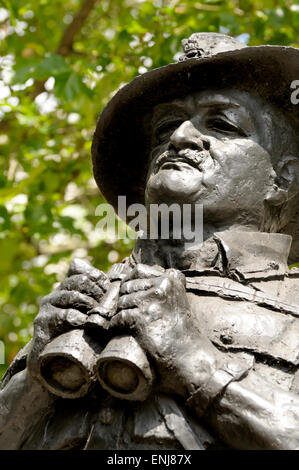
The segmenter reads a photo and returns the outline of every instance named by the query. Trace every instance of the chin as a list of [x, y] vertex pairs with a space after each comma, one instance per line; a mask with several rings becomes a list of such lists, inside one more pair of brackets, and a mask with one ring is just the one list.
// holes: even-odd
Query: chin
[[185, 171], [172, 169], [170, 170], [160, 170], [156, 175], [151, 175], [147, 182], [146, 191], [146, 198], [151, 203], [194, 203], [204, 188], [202, 184], [202, 175], [197, 171], [192, 172], [189, 169]]

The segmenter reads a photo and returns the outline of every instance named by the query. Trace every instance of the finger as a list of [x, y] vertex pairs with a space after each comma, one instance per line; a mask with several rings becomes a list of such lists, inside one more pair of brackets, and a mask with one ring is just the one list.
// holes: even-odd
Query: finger
[[140, 316], [140, 312], [138, 308], [133, 308], [131, 309], [123, 310], [118, 313], [111, 319], [109, 323], [110, 323], [109, 328], [133, 328], [135, 327], [138, 316]]
[[74, 328], [82, 327], [85, 323], [88, 316], [79, 311], [74, 309], [61, 309], [48, 304], [47, 304], [34, 320], [34, 334], [35, 342], [41, 344], [49, 342], [54, 335]]
[[66, 331], [70, 329], [75, 328], [81, 327], [85, 324], [87, 319], [87, 315], [75, 309], [70, 308], [68, 309], [59, 309], [59, 311], [53, 318], [53, 323], [49, 325], [52, 326], [56, 329], [60, 331]]
[[57, 290], [42, 299], [41, 306], [42, 307], [48, 304], [56, 307], [63, 308], [73, 308], [83, 312], [84, 313], [98, 305], [98, 302], [94, 299], [85, 294], [75, 291], [61, 290]]
[[100, 270], [94, 267], [89, 263], [86, 261], [79, 258], [74, 258], [71, 263], [68, 270], [67, 277], [68, 277], [79, 274], [83, 274], [87, 275], [90, 279], [98, 283], [99, 284], [103, 283], [104, 285], [108, 282], [109, 284], [109, 280], [106, 274]]
[[125, 295], [121, 296], [118, 302], [118, 309], [127, 309], [136, 307], [145, 299], [149, 303], [155, 300], [163, 298], [165, 295], [165, 291], [163, 287], [158, 286], [145, 291], [140, 291]]
[[102, 315], [94, 313], [93, 314], [89, 316], [86, 320], [85, 327], [87, 329], [91, 329], [108, 330], [110, 326], [110, 321], [105, 318]]
[[75, 258], [71, 261], [68, 272], [68, 276], [71, 276], [77, 274], [82, 274], [92, 272], [95, 268], [88, 262], [82, 259], [78, 258]]
[[124, 279], [131, 271], [133, 269], [129, 267], [124, 263], [116, 263], [114, 264], [113, 264], [107, 273], [107, 277], [111, 280], [120, 280]]
[[178, 270], [173, 268], [172, 268], [165, 270], [165, 275], [173, 280], [181, 282], [185, 287], [186, 285], [186, 278], [184, 274]]
[[124, 279], [124, 281], [136, 279], [141, 279], [148, 278], [157, 277], [161, 276], [165, 271], [163, 267], [157, 266], [154, 267], [142, 264], [137, 264], [137, 265]]
[[153, 280], [151, 279], [136, 279], [128, 281], [127, 281], [122, 284], [120, 290], [120, 294], [127, 294], [135, 292], [142, 290], [147, 290], [153, 287]]
[[103, 296], [105, 291], [103, 287], [99, 286], [93, 281], [85, 274], [78, 274], [67, 278], [62, 282], [58, 288], [60, 290], [77, 291], [91, 296], [99, 302]]

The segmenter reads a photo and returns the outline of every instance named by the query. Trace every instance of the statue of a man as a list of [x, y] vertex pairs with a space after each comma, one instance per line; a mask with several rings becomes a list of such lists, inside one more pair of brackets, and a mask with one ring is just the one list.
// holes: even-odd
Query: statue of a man
[[[116, 208], [118, 195], [126, 195], [128, 204], [143, 203], [149, 211], [152, 204], [190, 204], [194, 216], [196, 204], [203, 206], [203, 242], [181, 239], [138, 239], [131, 256], [105, 274], [82, 260], [73, 260], [67, 277], [53, 293], [43, 299], [35, 323], [34, 338], [17, 356], [4, 377], [0, 398], [0, 448], [8, 449], [299, 449], [298, 355], [299, 331], [299, 270], [287, 266], [298, 261], [299, 153], [298, 124], [299, 108], [291, 102], [291, 82], [299, 78], [299, 50], [275, 46], [246, 47], [232, 37], [211, 33], [196, 33], [183, 42], [184, 54], [179, 62], [146, 73], [118, 91], [99, 118], [92, 149], [95, 179], [108, 201]], [[78, 367], [62, 361], [46, 373], [52, 376], [52, 389], [45, 386], [40, 359], [56, 343], [64, 348], [69, 346], [63, 335], [84, 334], [92, 339], [89, 346], [102, 351], [114, 337], [135, 340], [149, 362], [154, 378], [144, 396], [131, 399], [135, 377], [130, 368], [106, 367], [104, 376], [119, 391], [113, 394], [96, 379], [83, 393]], [[52, 394], [55, 383], [65, 386], [70, 378], [68, 393]]]

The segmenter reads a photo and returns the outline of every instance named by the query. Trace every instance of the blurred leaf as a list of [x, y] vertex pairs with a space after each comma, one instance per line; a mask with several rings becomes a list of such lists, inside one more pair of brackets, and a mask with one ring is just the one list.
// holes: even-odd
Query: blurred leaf
[[71, 72], [69, 73], [63, 73], [57, 76], [55, 82], [54, 92], [57, 97], [63, 100], [68, 101], [72, 101], [74, 100], [83, 93], [84, 94], [91, 98], [93, 94], [92, 90], [88, 89], [82, 81], [81, 76], [75, 72]]
[[40, 60], [35, 58], [31, 59], [22, 59], [22, 58], [17, 61], [15, 66], [14, 69], [14, 75], [12, 80], [12, 84], [20, 83], [24, 83], [26, 81], [30, 78], [35, 78], [36, 70], [37, 67], [40, 62]]
[[37, 66], [35, 70], [35, 74], [36, 78], [41, 79], [46, 79], [51, 76], [56, 76], [60, 74], [70, 73], [71, 70], [65, 59], [61, 56], [53, 53], [49, 53]]

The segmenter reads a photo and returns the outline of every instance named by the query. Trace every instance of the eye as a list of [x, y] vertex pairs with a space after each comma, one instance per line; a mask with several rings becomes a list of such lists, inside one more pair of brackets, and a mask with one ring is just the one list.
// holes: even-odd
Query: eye
[[161, 143], [165, 141], [182, 123], [184, 119], [175, 119], [177, 120], [166, 121], [158, 125], [155, 130], [155, 136], [157, 141]]
[[217, 117], [218, 118], [213, 118], [209, 119], [206, 123], [207, 128], [214, 130], [218, 132], [229, 134], [237, 134], [242, 136], [247, 137], [247, 134], [238, 126], [224, 119]]

